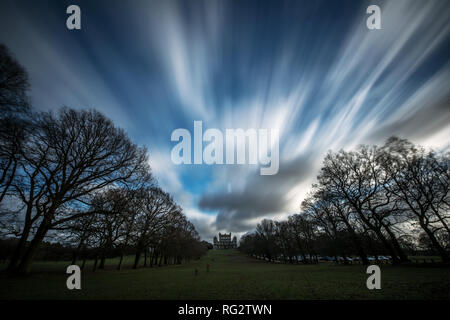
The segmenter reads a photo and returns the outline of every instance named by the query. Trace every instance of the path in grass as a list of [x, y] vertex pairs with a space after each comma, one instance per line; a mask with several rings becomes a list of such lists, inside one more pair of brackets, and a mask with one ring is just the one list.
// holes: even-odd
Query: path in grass
[[[82, 289], [69, 291], [66, 287], [66, 278], [65, 269], [68, 263], [35, 263], [32, 276], [25, 278], [10, 278], [0, 275], [0, 299], [450, 299], [450, 273], [448, 268], [432, 268], [408, 266], [395, 267], [387, 265], [382, 265], [382, 290], [368, 290], [365, 283], [368, 276], [365, 272], [366, 267], [359, 265], [343, 266], [330, 263], [321, 263], [317, 265], [294, 265], [274, 264], [250, 258], [236, 251], [225, 251], [211, 251], [200, 260], [181, 265], [156, 268], [141, 268], [137, 270], [127, 269], [120, 271], [114, 270], [115, 261], [108, 261], [110, 269], [91, 273], [89, 264], [82, 274]], [[210, 272], [206, 273], [206, 264], [210, 264]], [[131, 258], [126, 261], [131, 264]], [[195, 275], [196, 267], [199, 272]]]

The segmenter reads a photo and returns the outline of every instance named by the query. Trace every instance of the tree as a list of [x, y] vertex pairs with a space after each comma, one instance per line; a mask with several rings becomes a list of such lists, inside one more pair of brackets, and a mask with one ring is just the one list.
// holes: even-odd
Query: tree
[[305, 263], [313, 263], [318, 261], [315, 258], [316, 255], [314, 243], [316, 239], [317, 231], [316, 225], [314, 225], [313, 221], [308, 218], [308, 216], [301, 214], [295, 214], [287, 218], [289, 224], [290, 224], [294, 234], [294, 238], [298, 249], [302, 256], [302, 261]]
[[[329, 192], [324, 186], [317, 185], [313, 185], [313, 189], [309, 196], [303, 201], [301, 206], [304, 212], [310, 215], [323, 230], [327, 234], [329, 238], [333, 240], [331, 244], [336, 246], [343, 241], [342, 237], [349, 238], [352, 242], [356, 252], [360, 257], [363, 264], [367, 265], [368, 263], [366, 252], [363, 244], [362, 235], [363, 231], [358, 222], [358, 218], [354, 211], [351, 207], [347, 205], [345, 201]], [[341, 246], [345, 248], [347, 244]]]
[[[95, 110], [76, 111], [72, 109], [64, 108], [56, 115], [44, 112], [37, 121], [37, 127], [26, 144], [23, 154], [24, 161], [20, 168], [21, 174], [20, 180], [15, 185], [15, 189], [26, 207], [22, 240], [16, 252], [21, 252], [30, 233], [31, 227], [36, 225], [37, 229], [17, 268], [20, 273], [29, 273], [31, 264], [40, 244], [49, 230], [75, 219], [96, 213], [96, 209], [92, 210], [90, 203], [95, 198], [95, 194], [113, 185], [117, 186], [131, 184], [139, 180], [151, 180], [150, 172], [145, 148], [140, 148], [130, 141], [123, 130], [115, 127], [111, 121]], [[10, 268], [15, 269], [17, 260], [11, 261]]]
[[271, 261], [274, 259], [276, 253], [275, 240], [275, 223], [271, 220], [265, 218], [262, 222], [256, 226], [256, 231], [259, 236], [260, 243], [262, 247], [262, 251], [264, 255], [264, 257]]
[[135, 237], [134, 242], [136, 250], [135, 260], [133, 268], [137, 269], [142, 253], [146, 254], [151, 244], [154, 247], [161, 247], [161, 239], [159, 236], [170, 222], [175, 223], [176, 221], [170, 220], [172, 212], [178, 209], [178, 207], [173, 201], [170, 195], [157, 187], [153, 187], [144, 191], [141, 200], [141, 206], [137, 214], [135, 228], [134, 226]]
[[70, 230], [68, 237], [71, 244], [72, 242], [75, 248], [72, 257], [72, 265], [76, 264], [78, 258], [81, 252], [84, 251], [89, 244], [89, 240], [92, 239], [93, 235], [96, 231], [96, 220], [99, 215], [93, 214], [91, 215], [83, 216], [77, 219], [70, 221], [66, 224], [68, 229]]
[[[148, 250], [152, 249], [152, 258], [164, 257], [178, 263], [184, 258], [191, 258], [203, 253], [206, 249], [201, 243], [193, 225], [188, 221], [170, 195], [158, 188], [152, 178], [145, 148], [138, 147], [127, 136], [123, 130], [116, 127], [111, 121], [95, 110], [75, 110], [63, 107], [55, 114], [51, 112], [31, 114], [27, 93], [29, 88], [28, 76], [23, 68], [12, 56], [6, 47], [0, 44], [0, 204], [7, 198], [20, 204], [17, 208], [5, 207], [0, 212], [0, 233], [20, 237], [10, 242], [15, 248], [10, 256], [8, 270], [23, 274], [30, 273], [31, 264], [42, 242], [52, 237], [52, 244], [45, 244], [46, 248], [73, 251], [72, 263], [76, 262], [81, 251], [85, 262], [87, 252], [93, 253], [96, 260], [100, 254], [100, 268], [104, 268], [106, 256], [116, 253], [120, 254], [119, 270], [122, 263], [124, 252], [135, 246], [137, 266], [141, 252], [145, 254], [146, 265]], [[61, 245], [65, 241], [69, 247]]]
[[277, 251], [281, 252], [284, 262], [289, 261], [289, 263], [293, 263], [294, 261], [293, 257], [295, 256], [295, 261], [298, 262], [297, 254], [295, 244], [293, 237], [293, 233], [292, 226], [286, 221], [279, 222], [275, 222], [275, 238]]
[[392, 194], [382, 187], [389, 183], [385, 178], [382, 168], [377, 162], [378, 152], [378, 148], [374, 147], [361, 146], [357, 152], [346, 152], [342, 150], [336, 154], [328, 153], [324, 161], [324, 165], [318, 178], [319, 184], [325, 187], [334, 197], [344, 200], [358, 216], [366, 228], [372, 231], [384, 245], [392, 257], [394, 263], [398, 263], [409, 260], [405, 254], [399, 244], [395, 234], [392, 229], [392, 225], [396, 222], [394, 218], [394, 214], [401, 211], [397, 203], [392, 201]]
[[415, 146], [406, 140], [393, 137], [386, 142], [379, 160], [391, 181], [392, 182], [383, 186], [387, 191], [395, 196], [410, 213], [410, 217], [414, 218], [429, 238], [432, 245], [439, 254], [444, 262], [450, 262], [449, 256], [445, 248], [440, 242], [436, 234], [442, 230], [450, 235], [449, 225], [450, 213], [449, 215], [450, 204], [449, 190], [450, 180], [450, 157], [449, 153], [438, 155], [431, 151], [427, 151], [423, 148]]
[[111, 188], [98, 195], [92, 205], [93, 211], [102, 213], [97, 214], [96, 225], [96, 230], [101, 257], [99, 269], [105, 269], [105, 264], [106, 256], [113, 251], [123, 237], [127, 237], [126, 231], [129, 231], [125, 228], [127, 219], [130, 218], [129, 214], [129, 203], [130, 199], [127, 195], [127, 190], [122, 188]]

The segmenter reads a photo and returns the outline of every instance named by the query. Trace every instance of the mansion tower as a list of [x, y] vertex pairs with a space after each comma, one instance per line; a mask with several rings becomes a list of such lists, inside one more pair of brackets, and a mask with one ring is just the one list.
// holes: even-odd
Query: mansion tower
[[226, 249], [237, 248], [237, 239], [235, 235], [233, 238], [232, 240], [231, 238], [231, 233], [226, 234], [228, 233], [223, 234], [219, 233], [219, 239], [217, 239], [216, 235], [214, 238], [214, 249]]

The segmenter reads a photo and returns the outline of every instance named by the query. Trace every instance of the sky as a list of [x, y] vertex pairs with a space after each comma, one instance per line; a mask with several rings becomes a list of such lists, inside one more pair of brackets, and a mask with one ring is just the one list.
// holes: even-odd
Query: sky
[[[148, 148], [152, 171], [161, 187], [173, 195], [204, 240], [210, 241], [219, 232], [231, 232], [239, 236], [251, 230], [264, 218], [280, 220], [300, 210], [300, 203], [315, 181], [327, 150], [353, 149], [360, 144], [381, 144], [390, 136], [395, 135], [439, 151], [450, 149], [450, 2], [413, 0], [378, 1], [233, 1], [229, 0], [81, 1], [45, 1], [1, 0], [0, 5], [0, 42], [8, 46], [30, 75], [32, 104], [38, 110], [55, 110], [63, 106], [79, 109], [96, 108], [126, 130], [133, 141]], [[170, 139], [176, 128], [185, 128], [192, 133], [195, 120], [202, 121], [204, 129], [277, 129], [279, 133], [279, 172], [275, 175], [260, 175], [259, 165], [175, 165], [171, 159], [171, 150], [177, 144]], [[81, 7], [81, 30], [68, 30], [66, 9], [71, 3]], [[381, 30], [368, 30], [366, 8], [373, 3], [381, 8]]]

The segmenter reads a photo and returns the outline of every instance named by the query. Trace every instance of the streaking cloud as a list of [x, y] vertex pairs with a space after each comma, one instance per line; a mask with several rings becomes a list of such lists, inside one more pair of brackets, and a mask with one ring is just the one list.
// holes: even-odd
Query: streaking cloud
[[[97, 108], [126, 129], [133, 139], [149, 146], [152, 169], [162, 187], [172, 193], [205, 239], [210, 241], [217, 230], [241, 234], [252, 229], [264, 217], [279, 219], [299, 210], [299, 205], [316, 177], [324, 154], [330, 149], [350, 148], [362, 143], [381, 143], [392, 134], [441, 150], [449, 150], [450, 122], [450, 56], [450, 7], [447, 1], [416, 1], [412, 0], [376, 1], [381, 10], [382, 30], [367, 30], [367, 8], [374, 1], [282, 1], [270, 2], [248, 1], [112, 1], [79, 1], [82, 12], [88, 14], [83, 20], [83, 27], [77, 34], [64, 30], [65, 4], [55, 2], [43, 9], [35, 6], [32, 1], [6, 1], [0, 3], [0, 9], [12, 13], [0, 22], [0, 37], [28, 70], [32, 78], [33, 102], [38, 109], [52, 109], [64, 104], [78, 108]], [[176, 165], [169, 159], [172, 147], [171, 134], [177, 128], [191, 128], [194, 120], [202, 120], [205, 129], [277, 129], [279, 133], [279, 172], [272, 176], [261, 176], [257, 165]]]

